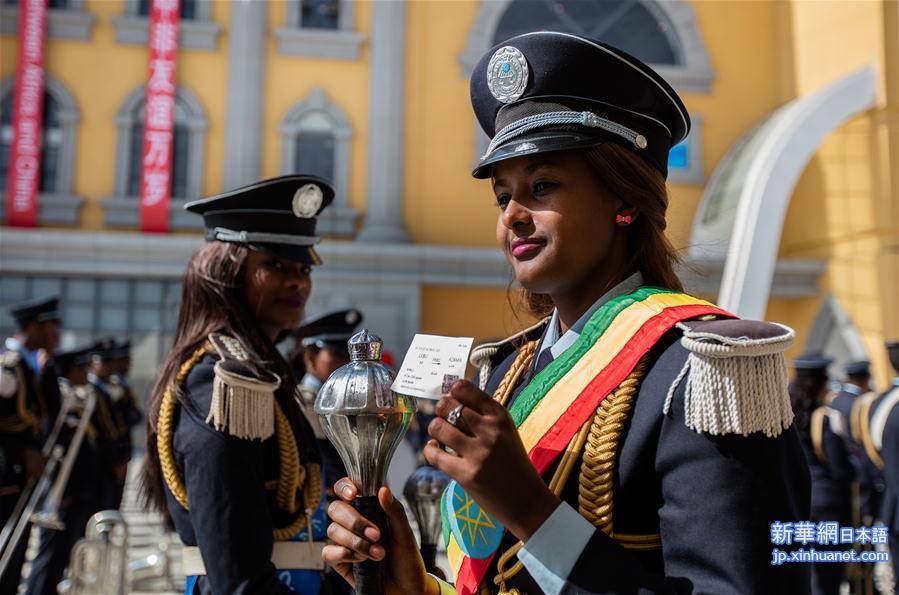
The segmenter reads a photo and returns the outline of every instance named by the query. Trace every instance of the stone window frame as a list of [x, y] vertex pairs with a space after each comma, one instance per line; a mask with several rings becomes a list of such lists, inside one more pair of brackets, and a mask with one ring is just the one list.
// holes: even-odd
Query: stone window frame
[[301, 0], [286, 0], [286, 21], [284, 25], [275, 29], [273, 33], [276, 40], [279, 54], [293, 56], [358, 60], [365, 38], [363, 34], [355, 30], [355, 0], [339, 0], [338, 28], [334, 30], [314, 28], [304, 28], [301, 21], [302, 17]]
[[[53, 39], [90, 40], [93, 26], [97, 19], [95, 15], [84, 9], [85, 0], [68, 0], [68, 6], [64, 8], [49, 8], [47, 16], [47, 37]], [[19, 6], [0, 5], [0, 35], [17, 35], [19, 16]]]
[[[687, 0], [639, 0], [651, 14], [657, 14], [672, 24], [673, 35], [678, 41], [683, 66], [650, 65], [680, 93], [710, 94], [716, 76], [711, 67], [710, 56], [699, 30], [695, 11]], [[477, 15], [467, 35], [465, 50], [456, 58], [460, 68], [460, 76], [465, 79], [470, 78], [473, 68], [482, 55], [493, 45], [493, 39], [501, 18], [514, 0], [480, 0]], [[474, 163], [485, 153], [489, 140], [475, 119]]]
[[[179, 47], [186, 49], [213, 50], [217, 49], [218, 39], [222, 31], [222, 25], [210, 20], [212, 0], [198, 0], [196, 4], [196, 11], [193, 19], [181, 19], [179, 23]], [[111, 22], [115, 30], [115, 38], [118, 43], [129, 45], [147, 46], [149, 33], [149, 17], [138, 15], [139, 0], [123, 0], [124, 7], [123, 14], [111, 17]]]
[[348, 118], [345, 113], [327, 94], [322, 88], [316, 87], [310, 91], [308, 95], [290, 108], [279, 124], [279, 131], [281, 138], [281, 158], [280, 169], [282, 174], [296, 173], [293, 166], [296, 156], [296, 141], [301, 131], [303, 119], [311, 113], [323, 114], [332, 124], [331, 131], [335, 139], [334, 158], [334, 178], [331, 182], [335, 190], [335, 199], [319, 218], [317, 230], [321, 235], [338, 236], [354, 236], [356, 228], [360, 213], [349, 205], [350, 150], [353, 130]]
[[[56, 191], [51, 193], [40, 193], [38, 197], [38, 224], [58, 224], [73, 225], [78, 224], [80, 209], [85, 200], [81, 197], [73, 194], [74, 163], [77, 144], [77, 137], [80, 114], [74, 95], [61, 81], [50, 75], [45, 73], [44, 83], [45, 91], [52, 96], [57, 103], [59, 111], [58, 115], [61, 131], [61, 138], [57, 168]], [[15, 82], [15, 74], [0, 80], [0, 102], [12, 92]], [[0, 188], [0, 219], [5, 220], [6, 198], [6, 188]]]
[[[139, 197], [128, 195], [128, 182], [131, 168], [132, 128], [137, 123], [141, 107], [145, 100], [145, 85], [142, 84], [127, 95], [116, 115], [116, 142], [114, 191], [113, 196], [101, 200], [105, 224], [114, 227], [138, 227], [140, 223], [140, 204]], [[202, 222], [200, 218], [183, 210], [183, 206], [188, 202], [202, 197], [205, 178], [205, 158], [208, 121], [205, 110], [196, 96], [186, 87], [179, 84], [176, 88], [176, 103], [180, 103], [187, 116], [186, 124], [189, 134], [187, 197], [171, 197], [169, 218], [171, 230], [202, 229]]]

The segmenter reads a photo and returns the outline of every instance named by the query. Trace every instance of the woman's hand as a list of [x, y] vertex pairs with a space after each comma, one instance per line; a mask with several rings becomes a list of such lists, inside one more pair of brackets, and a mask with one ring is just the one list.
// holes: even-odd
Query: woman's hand
[[[549, 490], [528, 457], [509, 412], [468, 381], [457, 381], [438, 403], [436, 409], [437, 417], [429, 424], [429, 434], [437, 440], [430, 440], [423, 451], [429, 463], [456, 480], [485, 511], [523, 541], [527, 541], [560, 504], [560, 500]], [[457, 427], [450, 424], [445, 418], [460, 405], [464, 405]], [[451, 454], [441, 449], [437, 441], [451, 447], [455, 454]]]
[[335, 543], [324, 547], [322, 554], [324, 561], [334, 568], [349, 584], [355, 587], [352, 564], [366, 559], [384, 560], [383, 569], [386, 595], [427, 595], [440, 592], [435, 581], [427, 577], [423, 561], [419, 552], [416, 540], [401, 503], [397, 501], [387, 487], [382, 487], [378, 494], [379, 501], [387, 516], [390, 529], [386, 542], [381, 543], [382, 536], [375, 524], [364, 518], [349, 504], [357, 495], [356, 487], [347, 477], [335, 483], [334, 491], [343, 500], [332, 502], [328, 509], [328, 514], [332, 521], [327, 530], [328, 537]]

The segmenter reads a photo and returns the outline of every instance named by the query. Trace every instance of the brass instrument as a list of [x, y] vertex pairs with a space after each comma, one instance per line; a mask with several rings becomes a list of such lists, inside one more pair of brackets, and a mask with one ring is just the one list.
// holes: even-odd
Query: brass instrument
[[[48, 459], [38, 481], [30, 480], [21, 494], [13, 513], [0, 535], [0, 577], [4, 574], [21, 540], [27, 538], [30, 522], [49, 529], [60, 530], [65, 526], [59, 519], [59, 506], [84, 436], [96, 403], [96, 395], [91, 391], [81, 392], [77, 390], [65, 391], [64, 399], [52, 430], [42, 450], [42, 454]], [[70, 414], [77, 409], [83, 398], [84, 404], [77, 423], [77, 427], [68, 447], [60, 443], [61, 430]]]
[[104, 510], [93, 515], [88, 522], [85, 532], [85, 537], [77, 542], [72, 551], [70, 565], [70, 579], [64, 591], [71, 595], [124, 595], [127, 579], [127, 557], [128, 535], [127, 523], [118, 511]]

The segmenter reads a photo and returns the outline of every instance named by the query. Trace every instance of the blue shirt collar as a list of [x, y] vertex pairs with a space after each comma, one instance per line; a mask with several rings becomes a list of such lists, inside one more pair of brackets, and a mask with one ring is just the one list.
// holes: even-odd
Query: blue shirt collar
[[546, 349], [551, 349], [551, 353], [554, 359], [570, 347], [579, 337], [590, 318], [602, 305], [615, 298], [632, 293], [644, 284], [642, 275], [639, 270], [612, 288], [604, 294], [588, 309], [566, 333], [561, 334], [558, 312], [554, 309], [545, 334], [542, 340], [535, 363], [538, 359], [540, 354]]

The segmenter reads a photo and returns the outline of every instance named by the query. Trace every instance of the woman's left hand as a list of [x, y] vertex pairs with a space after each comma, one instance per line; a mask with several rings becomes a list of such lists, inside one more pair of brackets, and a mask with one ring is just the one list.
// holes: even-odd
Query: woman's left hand
[[[552, 493], [539, 475], [528, 457], [512, 419], [507, 410], [470, 382], [460, 380], [441, 398], [436, 407], [437, 417], [429, 424], [428, 432], [435, 440], [430, 440], [423, 451], [430, 464], [455, 479], [481, 507], [522, 541], [527, 541], [560, 504], [560, 500]], [[459, 405], [463, 406], [457, 427], [445, 420]], [[440, 448], [438, 441], [453, 449], [454, 455]]]

